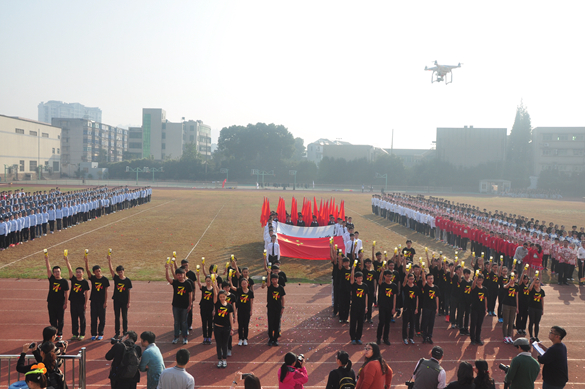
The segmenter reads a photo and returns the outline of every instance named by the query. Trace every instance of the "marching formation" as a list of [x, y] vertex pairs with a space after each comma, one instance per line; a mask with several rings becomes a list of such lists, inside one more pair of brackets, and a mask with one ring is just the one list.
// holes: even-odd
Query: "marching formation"
[[43, 237], [94, 219], [112, 213], [137, 206], [150, 201], [152, 192], [151, 188], [131, 189], [124, 187], [109, 188], [105, 186], [62, 192], [58, 187], [49, 191], [27, 192], [20, 190], [0, 192], [0, 251]]

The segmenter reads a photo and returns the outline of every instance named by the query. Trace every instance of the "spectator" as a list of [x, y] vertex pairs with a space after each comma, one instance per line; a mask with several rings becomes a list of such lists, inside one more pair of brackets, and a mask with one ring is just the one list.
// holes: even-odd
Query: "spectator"
[[157, 389], [193, 389], [195, 384], [194, 377], [190, 374], [186, 372], [185, 368], [190, 358], [190, 352], [186, 349], [180, 349], [176, 354], [176, 366], [166, 369], [161, 373]]
[[306, 369], [304, 366], [304, 358], [298, 358], [293, 352], [289, 352], [285, 355], [283, 364], [278, 371], [279, 389], [302, 389], [304, 384], [308, 382], [308, 374]]
[[[138, 370], [139, 362], [142, 352], [140, 346], [135, 344], [137, 340], [137, 334], [133, 331], [128, 331], [124, 337], [122, 337], [120, 342], [116, 342], [107, 353], [105, 356], [106, 360], [112, 360], [109, 377], [111, 382], [111, 389], [135, 389], [140, 379], [140, 371]], [[130, 355], [130, 359], [133, 359], [136, 366], [131, 363], [127, 366], [122, 366], [123, 357], [127, 349], [131, 355], [131, 351], [130, 348], [134, 348], [134, 353], [135, 359]], [[133, 377], [126, 377], [133, 372], [128, 370], [135, 370]]]
[[366, 344], [364, 353], [365, 361], [358, 373], [358, 380], [356, 385], [356, 389], [379, 389], [390, 388], [391, 382], [392, 382], [393, 372], [391, 368], [381, 356], [379, 347], [374, 341]]
[[45, 375], [47, 371], [42, 363], [38, 365], [37, 364], [37, 368], [26, 373], [25, 376], [25, 381], [29, 389], [45, 389], [48, 384], [47, 379]]
[[[40, 347], [40, 355], [42, 359], [42, 363], [46, 369], [45, 375], [49, 386], [55, 389], [61, 389], [65, 388], [64, 379], [63, 375], [58, 367], [57, 360], [57, 356], [55, 352], [55, 345], [51, 342], [45, 342]], [[26, 343], [23, 347], [19, 360], [17, 362], [16, 370], [20, 373], [25, 374], [31, 371], [37, 370], [38, 364], [26, 365], [24, 364], [27, 351], [30, 350], [35, 351], [37, 346], [36, 344], [30, 344]], [[33, 345], [32, 348], [29, 346]]]
[[522, 337], [515, 340], [513, 344], [520, 352], [517, 356], [513, 358], [505, 377], [505, 383], [509, 383], [509, 389], [534, 389], [534, 382], [540, 370], [540, 367], [538, 363], [530, 354], [531, 347], [528, 339]]
[[[50, 342], [54, 343], [56, 347], [55, 352], [57, 357], [66, 353], [66, 349], [68, 345], [68, 341], [61, 341], [55, 342], [58, 337], [57, 333], [58, 329], [52, 326], [48, 326], [43, 329], [43, 340], [41, 344], [46, 342]], [[38, 348], [33, 351], [33, 355], [34, 355], [37, 362], [42, 362], [42, 358], [40, 355], [40, 351]], [[57, 365], [60, 365], [59, 361]]]
[[539, 363], [543, 365], [542, 371], [543, 385], [543, 389], [560, 389], [564, 387], [568, 381], [568, 374], [567, 351], [565, 344], [561, 342], [566, 335], [566, 331], [561, 327], [557, 326], [553, 326], [549, 333], [549, 338], [553, 344], [552, 346], [548, 348], [539, 343], [540, 347], [545, 350], [545, 353], [537, 357]]
[[476, 376], [474, 380], [475, 389], [495, 389], [495, 384], [494, 380], [490, 376], [490, 374], [488, 369], [488, 365], [486, 361], [482, 359], [475, 360], [475, 370]]
[[336, 360], [338, 367], [337, 369], [330, 371], [328, 379], [326, 389], [337, 389], [351, 387], [355, 387], [356, 379], [355, 373], [352, 368], [352, 363], [347, 352], [341, 350], [336, 353]]
[[431, 359], [421, 359], [416, 365], [414, 374], [414, 384], [413, 389], [442, 389], [446, 387], [446, 374], [444, 370], [439, 364], [443, 357], [443, 349], [438, 346], [434, 346], [431, 352]]
[[260, 379], [252, 373], [243, 374], [243, 373], [239, 371], [235, 373], [234, 379], [230, 388], [231, 389], [235, 389], [238, 383], [237, 379], [244, 380], [244, 389], [261, 389]]
[[163, 358], [161, 353], [155, 342], [155, 334], [150, 331], [146, 331], [140, 334], [141, 344], [145, 349], [142, 355], [139, 367], [139, 370], [143, 372], [147, 371], [147, 389], [156, 389], [158, 385], [160, 375], [165, 368]]
[[458, 368], [457, 373], [457, 381], [450, 382], [446, 389], [475, 389], [474, 382], [474, 374], [473, 367], [470, 363], [466, 362], [461, 362]]

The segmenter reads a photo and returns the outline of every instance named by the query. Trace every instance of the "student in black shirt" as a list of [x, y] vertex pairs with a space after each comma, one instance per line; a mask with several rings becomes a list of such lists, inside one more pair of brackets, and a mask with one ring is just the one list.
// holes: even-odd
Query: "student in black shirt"
[[240, 286], [236, 291], [236, 304], [237, 310], [238, 332], [239, 339], [238, 346], [248, 346], [248, 335], [250, 318], [251, 318], [253, 310], [254, 292], [248, 285], [249, 284], [248, 279], [242, 277]]
[[339, 263], [342, 259], [341, 250], [336, 250], [333, 245], [333, 241], [331, 238], [330, 243], [330, 255], [332, 267], [332, 295], [333, 317], [335, 317], [339, 310], [340, 293], [339, 288], [340, 286]]
[[363, 281], [363, 273], [359, 272], [355, 273], [355, 268], [358, 262], [354, 262], [350, 276], [351, 290], [351, 302], [350, 325], [349, 332], [352, 344], [362, 344], [361, 339], [363, 328], [363, 324], [368, 303], [368, 286]]
[[498, 295], [499, 280], [500, 274], [500, 270], [497, 263], [492, 263], [490, 271], [485, 277], [484, 286], [487, 287], [489, 293], [488, 298], [488, 315], [492, 316], [496, 316], [495, 310], [495, 306]]
[[213, 287], [211, 279], [211, 276], [205, 276], [205, 285], [202, 286], [198, 278], [197, 281], [197, 286], [201, 292], [200, 309], [200, 314], [202, 323], [203, 343], [201, 344], [211, 344], [211, 340], [213, 328], [213, 313], [214, 309], [213, 298]]
[[71, 339], [72, 341], [79, 340], [83, 340], [85, 337], [86, 323], [85, 312], [87, 308], [87, 304], [89, 299], [89, 284], [84, 278], [84, 271], [83, 267], [76, 267], [75, 276], [68, 260], [67, 256], [64, 257], [68, 269], [71, 286], [69, 297], [70, 305], [70, 311], [72, 322], [72, 332], [73, 336]]
[[[181, 262], [181, 268], [185, 269], [186, 275], [186, 281], [190, 283], [192, 288], [193, 294], [191, 301], [194, 302], [196, 297], [195, 293], [196, 291], [195, 284], [197, 277], [193, 271], [189, 269], [189, 264], [188, 260], [184, 259]], [[193, 317], [193, 306], [192, 306], [188, 313], [187, 322], [188, 328], [190, 332], [193, 328], [192, 327]], [[176, 271], [176, 261], [172, 261], [173, 264]]]
[[423, 339], [423, 343], [433, 344], [432, 338], [436, 314], [439, 312], [439, 288], [434, 283], [434, 277], [431, 273], [425, 275], [423, 267], [422, 271], [423, 275], [423, 283], [424, 285], [422, 291], [422, 319], [421, 330]]
[[115, 272], [113, 268], [110, 254], [107, 257], [110, 271], [114, 284], [114, 290], [112, 298], [113, 299], [115, 319], [115, 334], [114, 338], [118, 339], [120, 336], [120, 316], [122, 316], [122, 326], [124, 336], [128, 331], [128, 322], [127, 318], [128, 310], [130, 307], [130, 289], [132, 288], [132, 284], [131, 280], [125, 276], [124, 266], [118, 265]]
[[471, 293], [471, 315], [470, 332], [471, 344], [483, 345], [483, 341], [481, 339], [481, 328], [488, 308], [489, 292], [487, 288], [483, 286], [484, 280], [484, 275], [480, 273], [475, 276], [473, 281]]
[[503, 318], [503, 324], [502, 329], [503, 331], [504, 343], [511, 344], [513, 343], [513, 330], [514, 320], [517, 313], [518, 301], [518, 286], [515, 281], [516, 281], [515, 273], [512, 273], [508, 283], [503, 286], [504, 295], [502, 312]]
[[364, 262], [365, 263], [364, 268], [362, 272], [364, 276], [363, 282], [367, 285], [368, 289], [368, 299], [366, 308], [366, 314], [365, 318], [369, 323], [373, 323], [372, 318], [372, 306], [375, 299], [374, 297], [376, 274], [376, 272], [373, 267], [371, 259], [367, 258]]
[[412, 246], [412, 241], [407, 239], [406, 243], [406, 247], [402, 249], [402, 253], [405, 258], [407, 262], [412, 262], [416, 253], [416, 251]]
[[540, 342], [538, 338], [540, 321], [544, 310], [544, 303], [545, 291], [541, 287], [541, 283], [537, 274], [537, 276], [530, 285], [529, 290], [528, 312], [529, 318], [529, 324], [528, 326], [531, 342], [535, 341]]
[[451, 277], [451, 286], [450, 317], [451, 329], [457, 329], [458, 325], [457, 314], [461, 300], [462, 296], [462, 290], [460, 281], [462, 274], [462, 269], [460, 265], [457, 265]]
[[[279, 346], [278, 342], [281, 318], [285, 307], [285, 301], [284, 297], [286, 293], [283, 287], [278, 284], [278, 275], [274, 274], [267, 274], [270, 278], [270, 286], [268, 286], [267, 295], [267, 309], [269, 346]], [[262, 288], [267, 286], [263, 283]]]
[[339, 263], [339, 275], [340, 279], [339, 284], [339, 323], [348, 322], [349, 312], [351, 297], [351, 284], [350, 280], [352, 271], [350, 268], [350, 263], [349, 258], [345, 257]]
[[454, 263], [449, 263], [443, 258], [444, 268], [443, 281], [444, 289], [443, 293], [444, 299], [444, 309], [445, 321], [449, 323], [452, 315], [451, 312], [451, 300], [452, 282], [452, 278], [451, 276], [454, 272]]
[[67, 302], [69, 287], [67, 280], [63, 279], [61, 275], [61, 269], [58, 265], [51, 268], [48, 253], [45, 253], [45, 260], [47, 275], [49, 282], [49, 290], [47, 300], [50, 324], [57, 329], [57, 336], [60, 340], [62, 336], [64, 313], [67, 306]]
[[170, 274], [171, 265], [169, 263], [165, 263], [165, 274], [167, 281], [173, 286], [173, 298], [172, 302], [174, 323], [174, 338], [172, 342], [173, 344], [177, 344], [179, 340], [179, 331], [183, 337], [183, 344], [188, 344], [188, 333], [187, 320], [188, 312], [191, 308], [192, 304], [192, 290], [191, 283], [187, 282], [186, 279], [185, 270], [181, 268], [176, 269], [173, 278]]
[[216, 342], [217, 355], [219, 361], [217, 367], [219, 368], [223, 368], [227, 367], [227, 355], [229, 338], [232, 336], [233, 332], [232, 326], [233, 318], [233, 305], [227, 301], [227, 292], [224, 290], [219, 290], [217, 282], [213, 282], [214, 292], [214, 304], [215, 308], [214, 323], [214, 331]]
[[383, 340], [386, 345], [390, 345], [389, 336], [390, 323], [392, 318], [396, 311], [396, 296], [398, 293], [398, 287], [392, 280], [395, 276], [391, 270], [386, 270], [379, 276], [378, 297], [379, 321], [377, 329], [377, 344], [380, 344], [383, 335]]
[[529, 279], [527, 275], [524, 275], [521, 282], [518, 286], [518, 313], [516, 319], [516, 324], [517, 334], [522, 336], [526, 335], [526, 329], [528, 317], [528, 309], [530, 289], [529, 288]]
[[459, 335], [468, 335], [470, 334], [468, 329], [469, 325], [469, 319], [471, 308], [471, 297], [472, 281], [470, 277], [471, 273], [470, 269], [465, 268], [463, 271], [464, 277], [460, 282], [461, 290], [461, 294], [460, 303], [458, 309], [458, 313], [457, 317], [458, 327], [460, 331]]
[[[414, 338], [414, 332], [415, 328], [414, 321], [415, 314], [418, 314], [419, 307], [420, 289], [414, 284], [414, 275], [412, 272], [412, 267], [406, 270], [409, 272], [404, 279], [402, 291], [404, 302], [404, 308], [402, 316], [402, 335], [404, 343], [406, 344], [410, 343], [415, 345]], [[407, 329], [408, 331], [408, 337], [407, 334]]]
[[[107, 301], [107, 290], [110, 285], [108, 279], [102, 275], [101, 267], [98, 265], [94, 265], [92, 269], [93, 273], [89, 279], [92, 285], [92, 290], [90, 295], [91, 319], [91, 340], [102, 340], [105, 325]], [[86, 254], [85, 261], [86, 271], [90, 274], [88, 258]]]
[[[237, 296], [231, 292], [231, 283], [227, 281], [223, 281], [221, 285], [222, 289], [226, 292], [226, 300], [228, 304], [232, 305], [233, 311], [233, 323], [235, 323], [237, 319], [236, 308], [236, 304]], [[232, 336], [230, 335], [228, 340], [228, 344], [227, 355], [228, 357], [232, 356]]]

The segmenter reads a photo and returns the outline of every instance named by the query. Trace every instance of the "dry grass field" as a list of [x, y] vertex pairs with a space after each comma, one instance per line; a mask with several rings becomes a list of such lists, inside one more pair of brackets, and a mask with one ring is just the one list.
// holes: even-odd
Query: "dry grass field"
[[[441, 250], [451, 258], [455, 253], [442, 245], [371, 215], [370, 195], [350, 192], [333, 192], [287, 191], [154, 189], [151, 203], [103, 217], [5, 251], [0, 253], [0, 278], [43, 278], [45, 273], [42, 249], [48, 248], [52, 265], [64, 265], [63, 250], [68, 249], [72, 266], [82, 266], [84, 249], [89, 249], [90, 265], [97, 264], [107, 266], [106, 255], [109, 247], [113, 249], [113, 265], [124, 264], [129, 277], [136, 280], [164, 280], [164, 262], [175, 250], [179, 259], [187, 257], [193, 269], [204, 255], [207, 265], [216, 263], [221, 269], [232, 253], [238, 258], [240, 266], [250, 266], [252, 276], [262, 274], [262, 230], [259, 219], [263, 196], [268, 196], [274, 210], [281, 195], [285, 198], [289, 210], [292, 195], [301, 203], [303, 196], [308, 198], [346, 200], [346, 215], [352, 216], [363, 241], [368, 257], [372, 241], [377, 240], [377, 250], [388, 250], [389, 254], [397, 244], [403, 244], [407, 237], [416, 241], [415, 247], [420, 253], [426, 245], [432, 250]], [[487, 198], [482, 197], [452, 197], [451, 200], [473, 204], [490, 209], [501, 209], [567, 225], [584, 225], [585, 203], [545, 200]], [[330, 282], [330, 265], [328, 261], [314, 261], [295, 259], [284, 259], [283, 270], [293, 282]]]

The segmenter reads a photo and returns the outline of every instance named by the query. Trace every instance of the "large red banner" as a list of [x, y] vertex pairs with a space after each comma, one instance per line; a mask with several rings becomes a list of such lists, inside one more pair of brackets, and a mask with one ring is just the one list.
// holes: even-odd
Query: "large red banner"
[[[280, 246], [280, 250], [281, 256], [295, 258], [315, 260], [330, 260], [330, 238], [326, 237], [322, 238], [306, 238], [294, 237], [281, 234], [278, 234], [278, 242]], [[339, 249], [342, 249], [345, 253], [345, 248], [342, 236], [336, 236], [334, 239], [334, 244], [337, 244]]]

